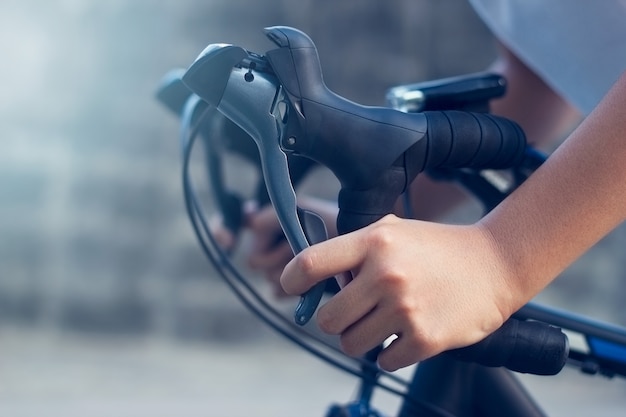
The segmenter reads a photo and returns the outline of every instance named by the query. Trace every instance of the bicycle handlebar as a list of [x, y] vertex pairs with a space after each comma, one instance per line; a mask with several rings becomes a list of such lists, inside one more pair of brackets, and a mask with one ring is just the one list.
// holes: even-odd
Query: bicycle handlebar
[[[486, 114], [457, 111], [433, 111], [409, 115], [425, 117], [427, 127], [423, 137], [410, 147], [374, 179], [368, 183], [353, 181], [343, 181], [339, 199], [339, 215], [337, 223], [339, 233], [346, 233], [370, 224], [391, 212], [397, 199], [419, 173], [432, 168], [457, 168], [494, 169], [511, 167], [521, 160], [525, 146], [525, 137], [519, 126], [509, 120]], [[348, 162], [359, 166], [376, 157], [378, 148], [385, 147], [386, 143], [377, 143], [369, 142], [369, 147], [358, 160]], [[348, 170], [346, 177], [354, 174]]]
[[[363, 106], [339, 96], [328, 89], [323, 81], [321, 67], [315, 46], [306, 34], [288, 27], [266, 28], [266, 34], [278, 47], [262, 56], [232, 45], [214, 44], [206, 48], [184, 74], [183, 81], [190, 89], [216, 108], [250, 135], [258, 146], [269, 195], [289, 243], [296, 254], [309, 245], [298, 218], [294, 190], [290, 180], [286, 154], [302, 155], [328, 167], [340, 181], [338, 229], [340, 233], [346, 233], [367, 225], [391, 212], [398, 197], [406, 190], [417, 174], [425, 169], [442, 167], [507, 168], [521, 161], [525, 150], [525, 137], [519, 126], [508, 120], [484, 114], [453, 111], [406, 113], [390, 108]], [[527, 354], [529, 349], [513, 350], [503, 363], [498, 362], [491, 366], [513, 366], [519, 372], [551, 373], [561, 369], [567, 356], [567, 343], [563, 334], [559, 336], [539, 339], [549, 341], [550, 347], [540, 346], [539, 351], [561, 352], [551, 369], [544, 370], [544, 355], [514, 359], [520, 354]], [[303, 295], [295, 313], [297, 324], [305, 324], [312, 317], [322, 296], [326, 284], [320, 283]], [[485, 351], [487, 360], [496, 357], [501, 345], [496, 336], [483, 344], [465, 351]], [[516, 333], [515, 340], [526, 340], [532, 344], [541, 342], [522, 333]], [[509, 328], [514, 331], [525, 326], [518, 323]], [[530, 359], [539, 359], [535, 364], [525, 364]], [[505, 332], [504, 339], [509, 340], [511, 334]]]
[[568, 340], [559, 328], [547, 325], [541, 322], [508, 319], [500, 329], [478, 343], [470, 346], [445, 352], [456, 359], [478, 363], [486, 366], [495, 367], [503, 366], [514, 371], [539, 375], [555, 375], [564, 367], [569, 349]]

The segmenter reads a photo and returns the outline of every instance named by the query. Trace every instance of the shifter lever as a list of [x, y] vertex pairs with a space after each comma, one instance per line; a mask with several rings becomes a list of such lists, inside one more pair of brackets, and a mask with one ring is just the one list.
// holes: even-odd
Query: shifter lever
[[[213, 44], [207, 47], [183, 75], [183, 82], [196, 94], [215, 107], [228, 118], [237, 124], [253, 138], [259, 149], [263, 171], [270, 198], [276, 211], [281, 226], [294, 253], [298, 253], [310, 245], [298, 220], [296, 198], [289, 172], [287, 157], [280, 146], [286, 120], [285, 108], [287, 101], [282, 88], [274, 76], [267, 71], [257, 71], [254, 64], [245, 69], [241, 64], [246, 58], [255, 63], [261, 58], [256, 55], [251, 56], [244, 49], [233, 45]], [[295, 322], [303, 326], [311, 319], [324, 293], [325, 283], [321, 282], [303, 294], [295, 313]]]

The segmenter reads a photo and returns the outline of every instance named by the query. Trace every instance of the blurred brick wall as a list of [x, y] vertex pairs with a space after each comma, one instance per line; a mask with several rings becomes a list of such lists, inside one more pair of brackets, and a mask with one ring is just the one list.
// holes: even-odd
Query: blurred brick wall
[[210, 313], [227, 307], [236, 315], [240, 307], [212, 277], [213, 273], [200, 252], [185, 215], [181, 196], [177, 120], [157, 103], [153, 94], [162, 76], [171, 68], [187, 66], [208, 43], [231, 42], [262, 53], [271, 46], [262, 33], [263, 26], [290, 25], [308, 32], [318, 47], [327, 84], [340, 94], [365, 104], [381, 104], [385, 89], [394, 85], [481, 70], [494, 58], [494, 45], [489, 35], [464, 0], [333, 1], [329, 0], [207, 1], [188, 0], [173, 2], [144, 0], [96, 2], [26, 0], [3, 2], [0, 6], [0, 45], [6, 65], [0, 67], [3, 84], [0, 100], [0, 132], [4, 146], [0, 156], [0, 320], [20, 320], [92, 330], [135, 331], [163, 328], [194, 334], [215, 330], [217, 320]]

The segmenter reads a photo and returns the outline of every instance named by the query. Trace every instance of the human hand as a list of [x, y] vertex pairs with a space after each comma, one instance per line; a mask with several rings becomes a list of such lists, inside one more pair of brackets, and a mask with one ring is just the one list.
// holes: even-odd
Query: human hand
[[[247, 204], [245, 209], [246, 213], [246, 226], [252, 237], [252, 241], [248, 259], [249, 266], [261, 273], [272, 286], [275, 297], [287, 297], [280, 283], [280, 277], [284, 268], [293, 257], [293, 253], [284, 236], [275, 211], [271, 205], [259, 209], [253, 204]], [[313, 197], [300, 197], [298, 203], [300, 207], [312, 211], [321, 216], [324, 221], [329, 236], [337, 236], [336, 225], [337, 207], [336, 203], [331, 202]]]
[[259, 271], [269, 279], [275, 288], [277, 295], [286, 296], [279, 283], [280, 271], [293, 256], [290, 248], [285, 239], [274, 211], [271, 206], [259, 210], [255, 202], [248, 201], [243, 206], [244, 218], [242, 230], [235, 232], [225, 225], [223, 217], [219, 214], [213, 215], [209, 221], [209, 228], [214, 239], [221, 249], [227, 252], [233, 251], [239, 240], [239, 236], [244, 230], [250, 232], [252, 239], [251, 245], [243, 245], [244, 256], [252, 268]]
[[231, 251], [234, 247], [237, 241], [237, 237], [234, 232], [225, 226], [223, 218], [221, 215], [213, 215], [209, 220], [209, 228], [216, 242], [220, 247], [222, 249], [227, 252]]
[[379, 345], [393, 335], [398, 336], [379, 354], [378, 361], [381, 368], [391, 371], [407, 366], [447, 350], [466, 346], [479, 341], [497, 329], [516, 309], [515, 298], [504, 275], [505, 269], [501, 264], [488, 233], [478, 226], [453, 226], [402, 219], [390, 215], [367, 227], [313, 246], [300, 253], [285, 268], [281, 278], [282, 286], [288, 294], [301, 294], [321, 280], [350, 271], [353, 278], [317, 312], [317, 322], [322, 331], [340, 336], [342, 349], [351, 356], [360, 356]]
[[[283, 234], [275, 212], [271, 206], [267, 206], [261, 209], [257, 208], [256, 204], [249, 202], [244, 205], [244, 227], [251, 237], [250, 245], [245, 246], [247, 262], [252, 269], [257, 271], [268, 281], [274, 295], [280, 298], [289, 296], [283, 290], [280, 284], [280, 276], [283, 268], [294, 256]], [[238, 237], [235, 233], [224, 225], [222, 216], [216, 215], [209, 220], [210, 230], [217, 244], [226, 252], [232, 251], [237, 243]]]

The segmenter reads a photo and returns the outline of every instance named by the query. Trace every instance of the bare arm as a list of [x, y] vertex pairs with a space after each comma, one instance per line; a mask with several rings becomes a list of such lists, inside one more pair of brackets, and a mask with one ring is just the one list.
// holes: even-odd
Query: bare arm
[[624, 73], [604, 100], [551, 156], [545, 164], [521, 187], [478, 224], [491, 235], [521, 294], [525, 294], [526, 299], [532, 297], [566, 267], [602, 237], [623, 221], [626, 215], [626, 73]]

